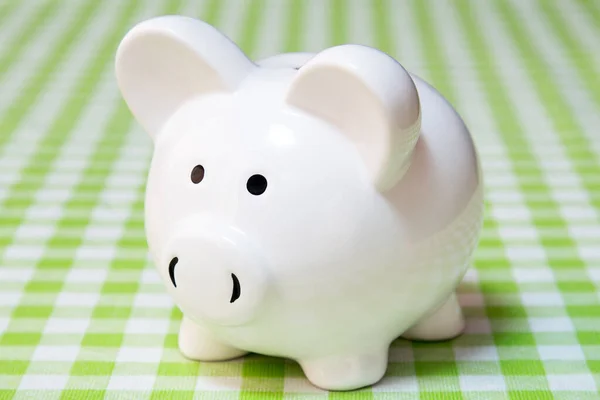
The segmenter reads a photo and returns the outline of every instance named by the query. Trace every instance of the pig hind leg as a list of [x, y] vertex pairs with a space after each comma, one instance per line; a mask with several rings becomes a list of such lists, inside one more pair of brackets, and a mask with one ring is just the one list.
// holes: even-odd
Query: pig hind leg
[[459, 336], [463, 331], [465, 326], [465, 322], [460, 305], [454, 292], [443, 305], [437, 309], [434, 313], [429, 315], [407, 330], [402, 336], [405, 339], [421, 341], [429, 341], [448, 340]]
[[247, 353], [247, 352], [234, 348], [219, 342], [212, 337], [209, 332], [188, 318], [184, 316], [180, 328], [178, 342], [179, 348], [181, 352], [186, 358], [199, 361], [218, 361], [227, 360], [239, 357]]

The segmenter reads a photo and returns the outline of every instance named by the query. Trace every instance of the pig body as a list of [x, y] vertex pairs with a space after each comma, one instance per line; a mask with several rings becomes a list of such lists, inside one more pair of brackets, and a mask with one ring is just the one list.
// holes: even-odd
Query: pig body
[[124, 38], [117, 55], [117, 78], [124, 97], [134, 115], [155, 142], [155, 149], [148, 177], [145, 211], [148, 246], [167, 290], [184, 314], [179, 337], [180, 350], [189, 358], [206, 361], [231, 359], [250, 352], [296, 359], [311, 382], [324, 389], [347, 390], [375, 383], [385, 374], [389, 345], [398, 337], [423, 340], [451, 339], [461, 333], [465, 324], [454, 292], [469, 265], [480, 231], [483, 209], [483, 180], [474, 144], [464, 122], [437, 91], [421, 79], [406, 72], [394, 59], [374, 49], [355, 45], [338, 46], [315, 54], [299, 53], [280, 55], [253, 63], [232, 42], [202, 21], [173, 16], [156, 18], [137, 25]]

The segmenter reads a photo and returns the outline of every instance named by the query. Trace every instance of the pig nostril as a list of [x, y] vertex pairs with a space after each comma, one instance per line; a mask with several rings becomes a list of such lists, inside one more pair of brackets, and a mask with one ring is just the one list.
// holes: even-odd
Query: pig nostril
[[232, 294], [230, 301], [230, 304], [234, 302], [240, 297], [241, 293], [241, 289], [239, 281], [235, 274], [232, 273], [231, 275], [233, 283], [233, 287]]
[[175, 267], [178, 262], [178, 258], [176, 257], [175, 257], [170, 261], [169, 266], [169, 275], [174, 287], [177, 287], [174, 274], [175, 270]]

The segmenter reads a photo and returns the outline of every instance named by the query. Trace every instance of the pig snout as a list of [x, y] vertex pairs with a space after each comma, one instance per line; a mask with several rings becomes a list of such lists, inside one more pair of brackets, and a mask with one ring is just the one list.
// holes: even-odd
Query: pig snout
[[165, 279], [184, 313], [196, 318], [221, 325], [240, 325], [254, 318], [259, 311], [267, 288], [267, 281], [265, 260], [258, 249], [243, 232], [230, 227], [212, 225], [201, 230], [188, 227], [174, 236], [167, 247], [163, 263], [166, 270]]
[[[230, 302], [231, 304], [235, 301], [240, 297], [241, 293], [241, 288], [239, 280], [235, 274], [231, 273], [232, 282], [233, 284], [231, 297]], [[175, 268], [179, 260], [178, 257], [174, 257], [169, 264], [169, 276], [172, 283], [174, 287], [177, 287], [175, 276]]]

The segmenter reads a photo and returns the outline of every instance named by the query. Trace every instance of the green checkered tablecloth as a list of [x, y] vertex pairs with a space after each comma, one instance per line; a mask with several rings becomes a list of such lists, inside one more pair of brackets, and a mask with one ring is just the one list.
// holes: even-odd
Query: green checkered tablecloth
[[[600, 0], [416, 0], [412, 1], [238, 0], [0, 0], [0, 399], [305, 399], [341, 398], [364, 399], [600, 399]], [[374, 387], [347, 393], [328, 393], [310, 386], [296, 362], [256, 355], [224, 363], [200, 363], [184, 360], [177, 348], [177, 329], [182, 316], [167, 295], [147, 254], [143, 216], [144, 184], [153, 149], [149, 138], [132, 119], [117, 90], [113, 70], [115, 48], [127, 29], [146, 17], [175, 13], [201, 18], [217, 26], [255, 58], [286, 51], [314, 51], [349, 41], [376, 46], [396, 56], [408, 69], [430, 81], [454, 104], [471, 128], [481, 155], [487, 189], [485, 225], [473, 266], [458, 291], [469, 324], [464, 335], [450, 342], [424, 344], [398, 340], [391, 347], [388, 374]]]

